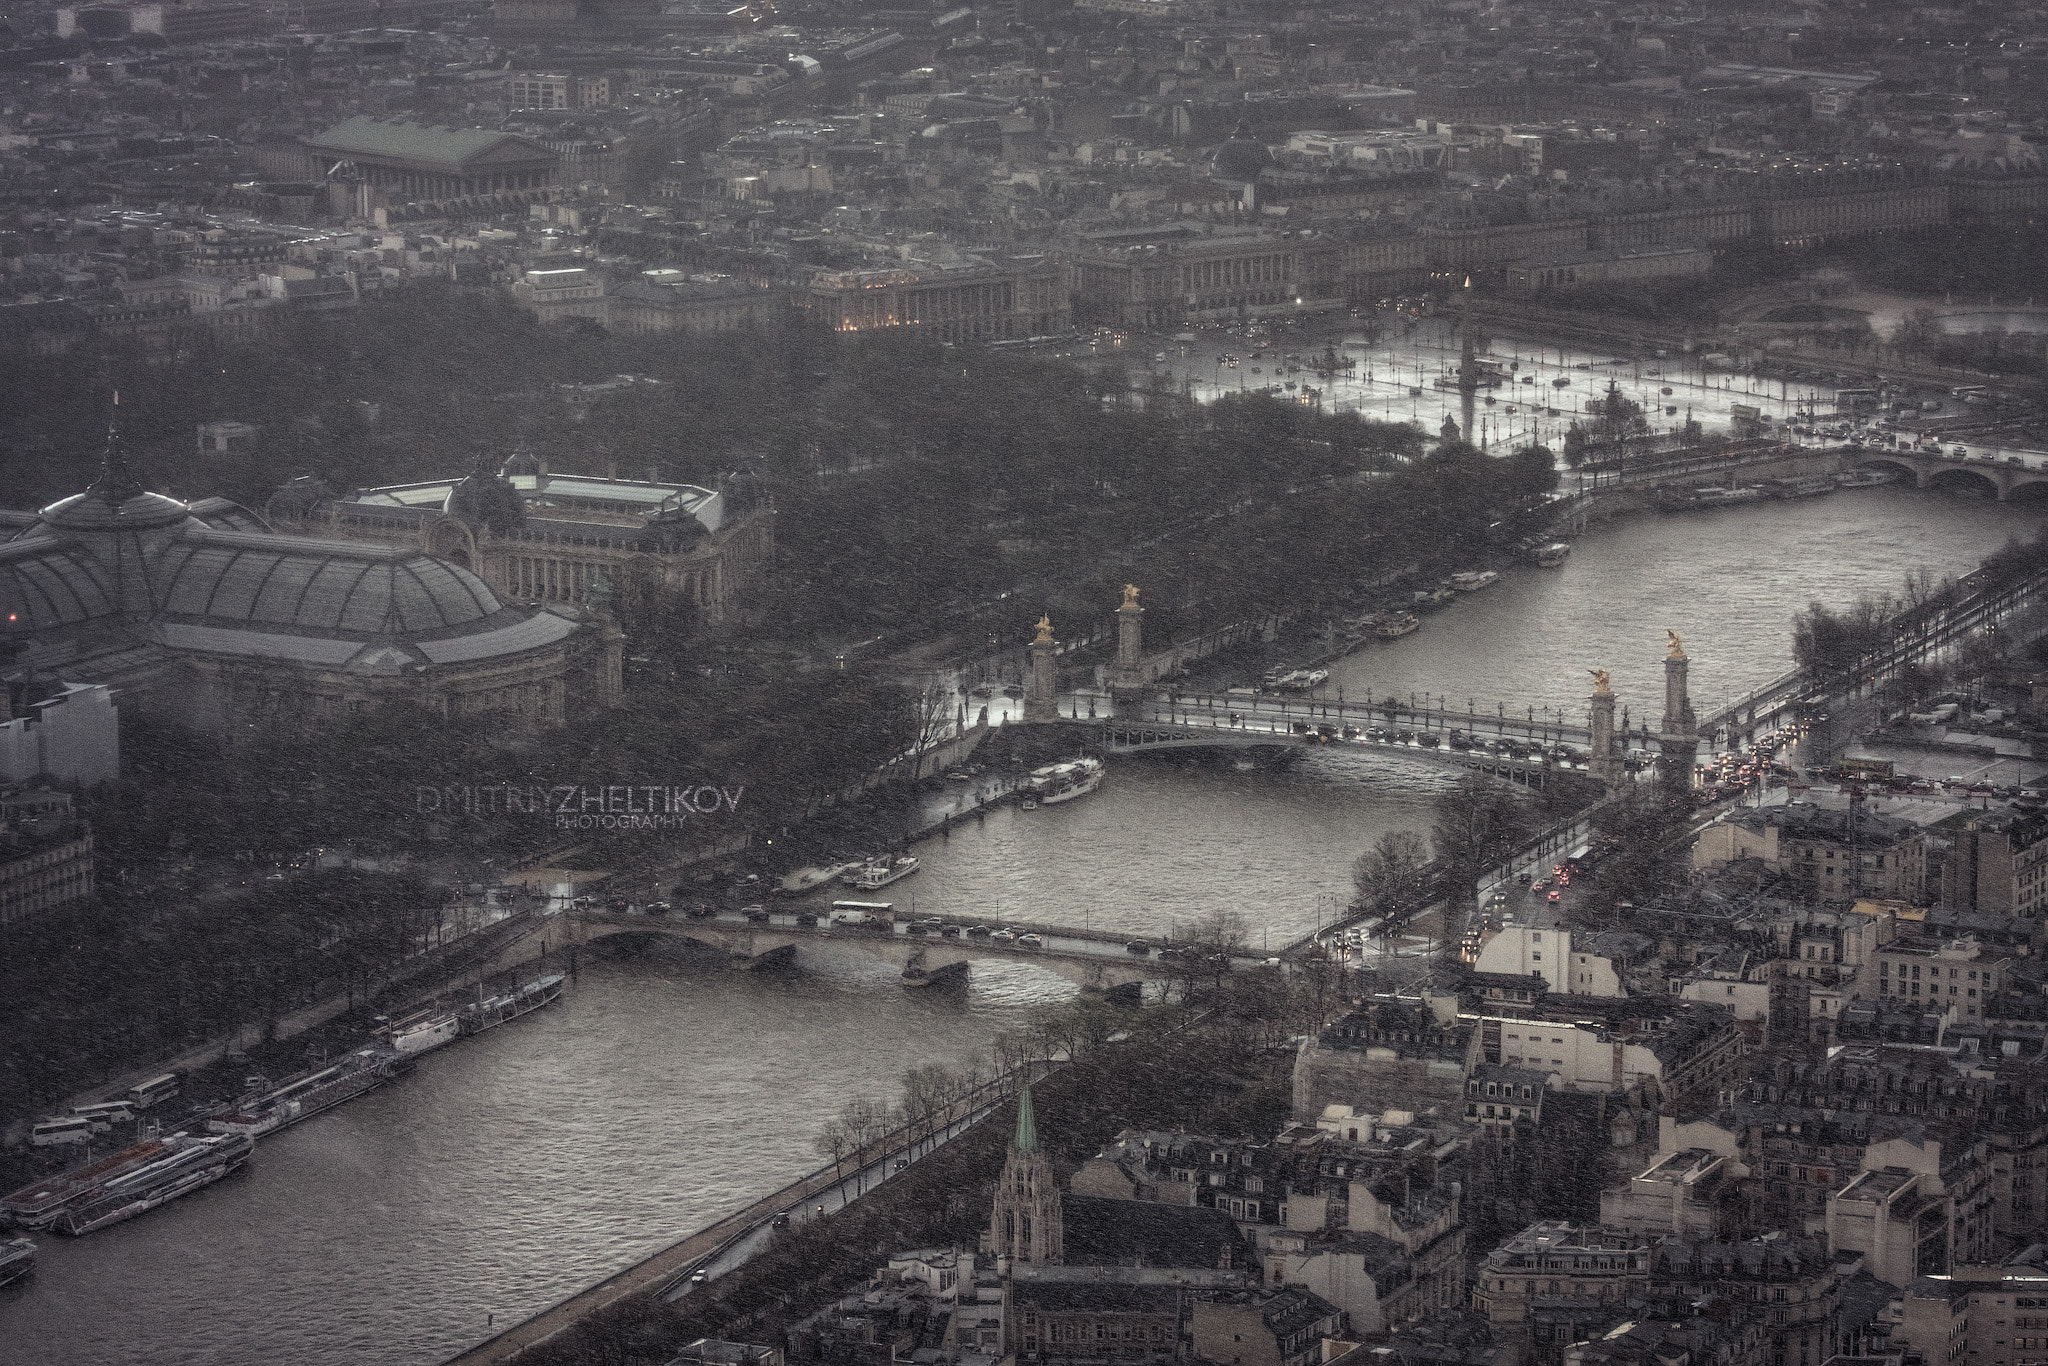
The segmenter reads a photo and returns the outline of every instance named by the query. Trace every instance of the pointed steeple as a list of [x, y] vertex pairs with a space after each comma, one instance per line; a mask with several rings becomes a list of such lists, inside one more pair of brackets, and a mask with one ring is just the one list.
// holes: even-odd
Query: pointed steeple
[[1018, 1152], [1028, 1154], [1036, 1151], [1037, 1143], [1030, 1087], [1027, 1083], [1020, 1092], [1018, 1121], [1014, 1145]]
[[1039, 1145], [1029, 1086], [1020, 1090], [1017, 1129], [996, 1189], [988, 1232], [982, 1246], [998, 1259], [998, 1266], [1005, 1274], [1012, 1265], [1059, 1265], [1063, 1262], [1064, 1228], [1062, 1196], [1047, 1154]]

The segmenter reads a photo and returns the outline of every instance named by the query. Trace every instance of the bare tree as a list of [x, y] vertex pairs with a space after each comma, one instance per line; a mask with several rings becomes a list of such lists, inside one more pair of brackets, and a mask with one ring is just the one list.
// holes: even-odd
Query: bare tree
[[926, 777], [924, 770], [926, 756], [941, 743], [955, 734], [957, 727], [956, 704], [950, 691], [933, 679], [905, 697], [905, 729], [909, 738], [912, 779]]
[[849, 1136], [845, 1125], [838, 1119], [828, 1121], [814, 1141], [814, 1146], [821, 1156], [829, 1157], [834, 1165], [835, 1178], [843, 1178], [843, 1163], [849, 1148]]
[[1417, 910], [1426, 882], [1429, 860], [1427, 846], [1419, 836], [1409, 831], [1394, 831], [1382, 835], [1369, 850], [1357, 857], [1351, 871], [1361, 910], [1380, 917], [1390, 926]]

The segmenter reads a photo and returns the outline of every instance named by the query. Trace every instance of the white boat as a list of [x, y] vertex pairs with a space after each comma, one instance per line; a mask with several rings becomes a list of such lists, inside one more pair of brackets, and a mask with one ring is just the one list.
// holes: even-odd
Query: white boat
[[1555, 567], [1561, 565], [1570, 554], [1572, 547], [1568, 542], [1554, 542], [1537, 548], [1532, 554], [1533, 562], [1541, 567]]
[[1101, 759], [1082, 758], [1033, 770], [1029, 777], [1032, 793], [1042, 806], [1072, 800], [1095, 790], [1106, 775], [1106, 767]]
[[922, 864], [916, 856], [903, 855], [893, 858], [885, 856], [871, 861], [861, 871], [852, 885], [863, 891], [873, 891], [915, 873]]
[[1459, 592], [1476, 592], [1493, 586], [1499, 579], [1498, 572], [1488, 570], [1462, 573], [1451, 576], [1447, 582], [1451, 588]]
[[402, 1056], [418, 1055], [446, 1045], [460, 1036], [460, 1020], [453, 1011], [428, 1010], [393, 1022], [381, 1031], [391, 1049]]
[[26, 1238], [15, 1238], [0, 1244], [0, 1287], [32, 1273], [35, 1266], [37, 1247], [34, 1242]]
[[483, 1032], [547, 1005], [560, 997], [567, 978], [560, 974], [549, 974], [531, 980], [508, 992], [465, 1006], [458, 1012], [464, 1035], [471, 1035]]
[[109, 1180], [81, 1199], [67, 1205], [53, 1222], [58, 1231], [75, 1238], [139, 1215], [213, 1183], [241, 1167], [254, 1149], [254, 1139], [244, 1133], [206, 1136], [174, 1135], [164, 1141], [163, 1155], [135, 1170]]
[[838, 878], [849, 883], [863, 864], [856, 862], [837, 864], [828, 867], [808, 866], [797, 869], [786, 875], [777, 886], [779, 894], [792, 896], [803, 894]]

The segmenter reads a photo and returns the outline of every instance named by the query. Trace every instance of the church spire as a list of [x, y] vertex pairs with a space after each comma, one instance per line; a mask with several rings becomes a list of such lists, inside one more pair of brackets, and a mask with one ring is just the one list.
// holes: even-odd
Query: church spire
[[1016, 1134], [997, 1184], [988, 1232], [983, 1239], [983, 1248], [994, 1255], [1005, 1272], [1014, 1265], [1062, 1265], [1064, 1244], [1062, 1196], [1048, 1156], [1038, 1141], [1029, 1086], [1020, 1091]]
[[1035, 1152], [1037, 1148], [1034, 1115], [1030, 1088], [1028, 1082], [1022, 1089], [1020, 1095], [1018, 1119], [1014, 1146], [1018, 1152], [1027, 1154]]

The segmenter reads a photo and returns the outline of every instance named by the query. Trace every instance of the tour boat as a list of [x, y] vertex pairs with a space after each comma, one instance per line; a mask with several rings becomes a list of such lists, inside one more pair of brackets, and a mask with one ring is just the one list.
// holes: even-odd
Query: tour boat
[[33, 1272], [35, 1265], [37, 1248], [34, 1242], [26, 1238], [15, 1238], [0, 1244], [0, 1286], [4, 1286]]
[[1399, 613], [1390, 615], [1380, 620], [1373, 628], [1374, 635], [1384, 639], [1395, 639], [1410, 634], [1419, 629], [1421, 622], [1413, 613]]
[[176, 1135], [164, 1140], [164, 1153], [146, 1164], [104, 1182], [80, 1198], [66, 1204], [52, 1222], [59, 1232], [76, 1237], [130, 1219], [221, 1179], [245, 1164], [254, 1147], [254, 1139], [247, 1134], [217, 1134], [204, 1136]]
[[1452, 600], [1456, 594], [1451, 588], [1440, 587], [1435, 589], [1415, 592], [1412, 596], [1411, 606], [1420, 611], [1432, 611], [1443, 606]]
[[460, 1021], [453, 1012], [430, 1008], [391, 1022], [378, 1031], [393, 1051], [402, 1056], [415, 1056], [445, 1045], [460, 1036]]
[[[205, 1128], [212, 1133], [256, 1138], [281, 1130], [376, 1089], [410, 1066], [403, 1055], [384, 1048], [361, 1049], [333, 1064], [305, 1072], [264, 1093], [242, 1098], [233, 1112], [208, 1118]], [[452, 1028], [460, 1031], [460, 1016], [448, 1016]]]
[[1042, 806], [1072, 800], [1095, 790], [1107, 774], [1103, 761], [1095, 758], [1082, 758], [1033, 770], [1029, 777], [1032, 793]]
[[510, 992], [489, 998], [464, 1007], [458, 1013], [464, 1035], [480, 1033], [536, 1010], [558, 999], [562, 993], [566, 978], [560, 974], [549, 974], [524, 983]]
[[1533, 562], [1540, 567], [1556, 567], [1562, 564], [1571, 552], [1571, 544], [1564, 542], [1554, 542], [1538, 547], [1532, 554]]
[[1447, 583], [1454, 591], [1467, 593], [1480, 591], [1494, 585], [1499, 580], [1499, 575], [1496, 571], [1487, 570], [1461, 573], [1451, 576]]
[[87, 1198], [109, 1181], [159, 1160], [168, 1150], [167, 1140], [148, 1139], [109, 1155], [45, 1178], [0, 1199], [0, 1215], [19, 1227], [35, 1230], [48, 1226], [68, 1203]]
[[913, 855], [903, 855], [892, 858], [885, 855], [869, 862], [860, 872], [853, 885], [862, 891], [873, 891], [915, 873], [921, 865], [920, 860]]
[[863, 865], [859, 862], [835, 864], [828, 867], [808, 866], [797, 869], [786, 875], [777, 886], [778, 894], [792, 896], [804, 894], [837, 878], [850, 884], [854, 876]]

